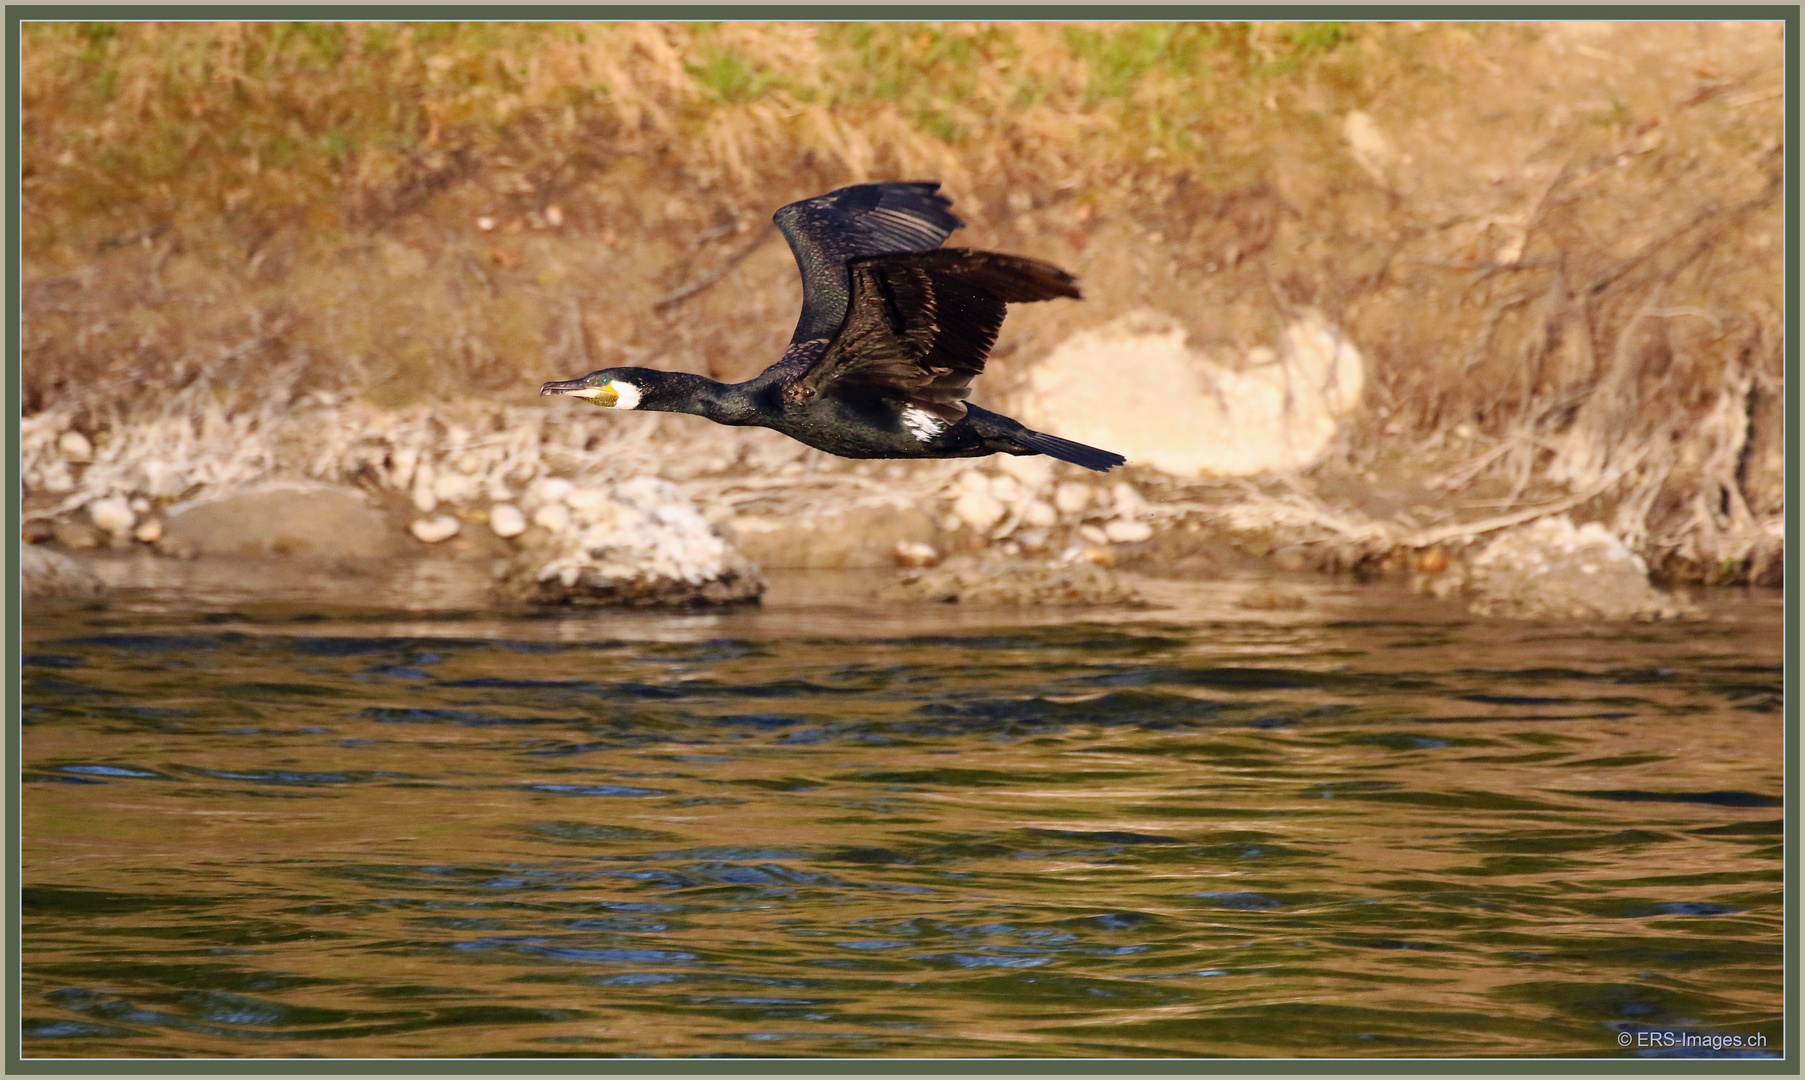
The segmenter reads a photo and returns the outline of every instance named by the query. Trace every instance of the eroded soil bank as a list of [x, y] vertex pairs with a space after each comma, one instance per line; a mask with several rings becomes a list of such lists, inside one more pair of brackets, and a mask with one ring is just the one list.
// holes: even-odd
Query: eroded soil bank
[[[232, 534], [275, 552], [505, 559], [558, 529], [547, 482], [589, 491], [646, 476], [672, 481], [722, 535], [766, 568], [889, 566], [900, 542], [948, 554], [979, 549], [1196, 576], [1259, 560], [1310, 568], [1468, 582], [1472, 563], [1499, 535], [1546, 518], [1599, 527], [1664, 583], [1779, 583], [1782, 559], [1781, 37], [1776, 23], [879, 26], [242, 27], [219, 25], [34, 26], [24, 42], [24, 473], [27, 537], [65, 546], [136, 545], [183, 555], [175, 511], [273, 481], [361, 492], [323, 536]], [[1013, 311], [975, 398], [1071, 437], [1118, 440], [1134, 464], [1105, 479], [1023, 461], [844, 463], [761, 431], [716, 430], [693, 418], [609, 415], [530, 397], [539, 380], [630, 362], [743, 378], [776, 356], [798, 303], [794, 267], [765, 223], [775, 206], [857, 179], [939, 177], [968, 224], [954, 242], [1046, 257], [1079, 275], [1087, 298]], [[264, 494], [271, 524], [302, 495]]]

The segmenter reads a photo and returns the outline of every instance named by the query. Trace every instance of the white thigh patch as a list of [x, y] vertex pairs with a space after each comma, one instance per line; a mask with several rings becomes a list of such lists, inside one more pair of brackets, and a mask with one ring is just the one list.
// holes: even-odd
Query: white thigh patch
[[945, 430], [949, 426], [944, 420], [914, 405], [909, 405], [903, 410], [901, 417], [903, 424], [919, 442], [926, 443]]

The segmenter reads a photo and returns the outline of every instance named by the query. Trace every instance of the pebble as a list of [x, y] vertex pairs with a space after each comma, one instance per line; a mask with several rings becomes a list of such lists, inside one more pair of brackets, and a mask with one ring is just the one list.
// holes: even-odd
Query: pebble
[[129, 505], [136, 514], [144, 514], [149, 512], [151, 508], [151, 504], [148, 499], [142, 497], [132, 498]]
[[173, 463], [153, 458], [140, 463], [134, 471], [134, 480], [138, 488], [153, 497], [174, 498], [184, 493], [190, 485], [188, 474], [179, 466]]
[[1095, 545], [1105, 545], [1109, 543], [1109, 537], [1103, 529], [1091, 524], [1087, 524], [1080, 527], [1079, 532], [1084, 539]]
[[1134, 518], [1146, 506], [1145, 501], [1134, 487], [1126, 482], [1117, 482], [1112, 489], [1112, 499], [1116, 513], [1125, 518]]
[[976, 470], [968, 470], [960, 475], [958, 483], [965, 491], [987, 493], [990, 487], [990, 481], [984, 474]]
[[529, 487], [529, 496], [542, 503], [560, 503], [576, 489], [575, 484], [563, 478], [547, 477], [536, 481]]
[[450, 515], [439, 515], [414, 521], [410, 527], [411, 533], [422, 542], [432, 544], [447, 540], [458, 534], [461, 529], [461, 523], [457, 518]]
[[1109, 541], [1120, 543], [1138, 542], [1149, 539], [1153, 533], [1152, 527], [1146, 523], [1141, 521], [1119, 519], [1108, 522], [1104, 527], [1103, 532]]
[[1054, 496], [1054, 505], [1062, 514], [1079, 514], [1089, 506], [1092, 496], [1092, 491], [1087, 485], [1076, 482], [1066, 482], [1059, 485]]
[[1085, 562], [1107, 567], [1113, 567], [1117, 561], [1114, 551], [1107, 546], [1088, 546], [1077, 552], [1076, 559]]
[[895, 545], [894, 558], [897, 565], [903, 567], [928, 567], [936, 565], [941, 561], [941, 556], [933, 546], [921, 542], [902, 540]]
[[535, 510], [532, 519], [533, 523], [542, 527], [555, 534], [569, 532], [571, 525], [571, 515], [568, 507], [560, 502], [549, 502]]
[[120, 534], [129, 532], [135, 523], [136, 517], [129, 504], [128, 500], [122, 497], [111, 497], [96, 500], [87, 505], [90, 518], [97, 527], [109, 533]]
[[1051, 479], [1053, 471], [1053, 460], [1043, 455], [998, 455], [996, 460], [1001, 471], [1014, 478], [1025, 488], [1031, 491], [1043, 489]]
[[436, 471], [431, 460], [421, 460], [416, 467], [412, 481], [412, 502], [416, 509], [423, 514], [431, 514], [437, 509], [438, 497], [435, 490]]
[[1025, 495], [1022, 486], [1013, 476], [1003, 475], [992, 478], [989, 483], [989, 493], [994, 498], [1004, 503], [1013, 503]]
[[89, 440], [79, 431], [71, 430], [64, 433], [58, 440], [58, 451], [65, 460], [84, 463], [92, 461], [93, 449]]
[[489, 523], [492, 530], [496, 535], [504, 539], [514, 538], [524, 532], [528, 524], [525, 515], [515, 506], [505, 503], [494, 505], [490, 510]]
[[599, 521], [606, 517], [614, 502], [607, 492], [593, 488], [582, 488], [570, 491], [563, 500], [576, 519], [589, 523]]
[[434, 480], [432, 491], [439, 501], [445, 503], [458, 503], [468, 501], [476, 496], [482, 485], [479, 479], [464, 472], [447, 470], [438, 473]]
[[164, 529], [159, 519], [152, 518], [137, 526], [133, 533], [134, 539], [146, 543], [155, 543], [162, 538]]
[[1059, 517], [1058, 511], [1051, 505], [1038, 499], [1031, 499], [1022, 506], [1022, 523], [1034, 528], [1049, 528], [1057, 524]]
[[390, 456], [390, 484], [397, 488], [405, 488], [411, 485], [419, 457], [417, 450], [410, 446], [402, 446], [395, 449]]
[[76, 482], [72, 469], [67, 461], [58, 459], [45, 464], [38, 474], [37, 486], [45, 492], [52, 494], [64, 494], [75, 490]]
[[1005, 510], [1003, 504], [986, 492], [967, 489], [953, 504], [953, 512], [961, 521], [975, 529], [984, 530], [992, 527], [1002, 520]]

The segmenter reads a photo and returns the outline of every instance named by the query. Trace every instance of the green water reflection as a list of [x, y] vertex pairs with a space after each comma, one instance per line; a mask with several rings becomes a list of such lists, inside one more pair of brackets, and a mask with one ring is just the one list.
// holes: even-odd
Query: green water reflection
[[1619, 1034], [1673, 1030], [1765, 1041], [1724, 1054], [1781, 1053], [1781, 608], [1775, 596], [1718, 598], [1709, 623], [1641, 627], [1493, 625], [1391, 591], [1307, 581], [1305, 610], [1255, 614], [1232, 607], [1237, 582], [1160, 586], [1164, 609], [1121, 615], [890, 609], [864, 604], [859, 578], [781, 582], [766, 610], [702, 616], [609, 613], [558, 619], [500, 616], [403, 580], [353, 598], [304, 581], [277, 598], [221, 580], [150, 580], [108, 606], [27, 612], [23, 748], [25, 1054], [29, 1056], [1623, 1056]]

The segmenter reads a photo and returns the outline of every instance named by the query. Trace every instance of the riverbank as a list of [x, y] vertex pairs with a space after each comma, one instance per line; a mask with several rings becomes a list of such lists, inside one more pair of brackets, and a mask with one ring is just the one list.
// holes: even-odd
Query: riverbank
[[[267, 541], [296, 555], [355, 534], [370, 554], [502, 559], [536, 543], [549, 483], [591, 490], [645, 476], [673, 482], [706, 521], [766, 569], [890, 566], [898, 544], [1110, 562], [1130, 570], [1205, 575], [1246, 564], [1454, 581], [1499, 535], [1544, 519], [1599, 525], [1664, 583], [1779, 584], [1783, 550], [1779, 37], [1765, 24], [1530, 24], [813, 27], [805, 24], [521, 28], [35, 27], [25, 43], [24, 478], [28, 538], [183, 551], [165, 532], [178, 509], [267, 484], [321, 483], [352, 494], [332, 528]], [[613, 416], [531, 397], [539, 380], [630, 362], [743, 378], [771, 359], [796, 311], [795, 269], [764, 223], [775, 206], [855, 179], [938, 176], [968, 223], [955, 242], [1046, 257], [1077, 272], [1088, 299], [1012, 311], [975, 400], [1130, 455], [1130, 469], [1103, 479], [1027, 460], [929, 463], [844, 463], [762, 431], [726, 431], [685, 417]]]

